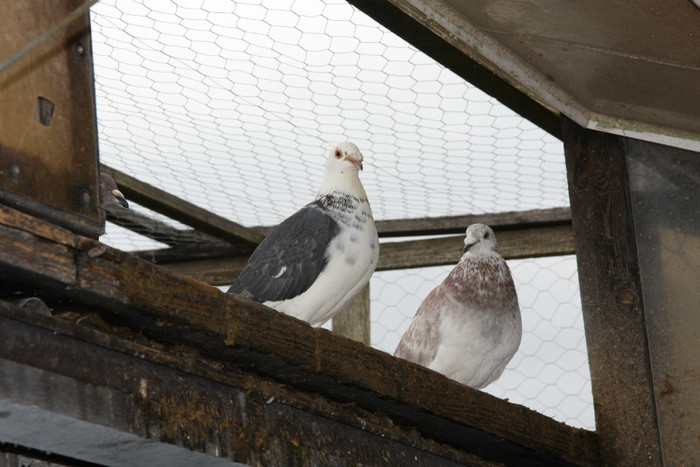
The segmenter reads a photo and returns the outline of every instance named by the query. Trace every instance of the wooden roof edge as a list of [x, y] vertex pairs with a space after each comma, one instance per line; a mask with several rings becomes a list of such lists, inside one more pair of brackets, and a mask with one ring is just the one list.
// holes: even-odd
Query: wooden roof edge
[[238, 362], [279, 380], [372, 410], [381, 410], [405, 425], [412, 425], [424, 435], [475, 453], [487, 459], [503, 460], [534, 456], [553, 464], [596, 465], [599, 442], [595, 433], [570, 427], [533, 411], [461, 385], [429, 370], [320, 329], [238, 296], [225, 294], [206, 284], [172, 273], [148, 262], [85, 237], [70, 238], [68, 243], [61, 235], [54, 239], [51, 232], [33, 232], [32, 219], [25, 215], [4, 216], [0, 214], [0, 243], [3, 247], [3, 280], [33, 284], [32, 290], [43, 290], [47, 296], [92, 308], [106, 319], [136, 330], [147, 329], [152, 339], [163, 337], [199, 347], [210, 358], [226, 358], [233, 351], [237, 352]]

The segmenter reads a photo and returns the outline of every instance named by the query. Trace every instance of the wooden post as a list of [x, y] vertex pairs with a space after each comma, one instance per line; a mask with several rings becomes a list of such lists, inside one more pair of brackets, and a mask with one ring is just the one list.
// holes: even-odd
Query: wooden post
[[562, 125], [575, 245], [594, 399], [597, 430], [600, 436], [601, 459], [605, 465], [659, 465], [662, 461], [646, 330], [634, 228], [627, 180], [625, 148], [621, 137], [583, 129], [567, 118], [562, 116]]
[[[0, 75], [0, 202], [87, 235], [97, 237], [104, 229], [104, 214], [100, 209], [97, 163], [97, 146], [94, 89], [89, 17], [87, 13], [72, 22]], [[0, 62], [7, 59], [83, 4], [83, 0], [65, 0], [50, 2], [19, 2], [6, 0], [0, 2]]]
[[640, 274], [662, 452], [664, 465], [692, 465], [697, 463], [700, 450], [700, 375], [698, 371], [700, 359], [700, 234], [700, 197], [698, 191], [700, 168], [700, 153], [638, 140], [626, 139], [625, 146], [640, 269]]
[[369, 284], [367, 284], [357, 295], [350, 300], [332, 320], [332, 330], [336, 333], [370, 346], [370, 313]]

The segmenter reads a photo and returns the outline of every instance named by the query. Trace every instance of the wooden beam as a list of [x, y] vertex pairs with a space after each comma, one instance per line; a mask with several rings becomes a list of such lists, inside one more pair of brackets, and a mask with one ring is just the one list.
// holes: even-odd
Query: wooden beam
[[[22, 50], [27, 50], [26, 54], [0, 75], [0, 202], [96, 238], [104, 231], [104, 218], [99, 208], [95, 104], [89, 16], [87, 12], [80, 13], [81, 0], [54, 1], [49, 9], [43, 3], [3, 1], [0, 7], [0, 63]], [[62, 18], [72, 18], [76, 11], [79, 16], [57, 30], [51, 38], [30, 51], [23, 48], [56, 26]]]
[[216, 243], [221, 243], [221, 241], [210, 235], [202, 234], [195, 230], [186, 230], [173, 227], [164, 222], [140, 213], [132, 209], [127, 209], [118, 205], [104, 206], [108, 221], [151, 239], [173, 247], [188, 245], [196, 245]]
[[101, 164], [100, 170], [112, 176], [127, 199], [174, 219], [197, 230], [238, 246], [244, 250], [251, 251], [261, 242], [265, 236], [254, 230], [245, 227], [208, 211], [200, 207], [128, 175], [115, 169]]
[[[569, 227], [571, 223], [570, 209], [567, 207], [504, 213], [423, 218], [375, 221], [380, 237], [391, 237], [421, 235], [430, 235], [463, 234], [468, 226], [475, 223], [484, 223], [499, 231], [534, 229], [552, 227], [552, 233], [548, 234], [546, 230], [541, 231], [546, 238], [535, 239], [535, 245], [529, 245], [525, 242], [519, 242], [526, 252], [523, 256], [547, 256], [573, 253], [573, 242]], [[138, 255], [158, 264], [184, 263], [194, 259], [204, 259], [205, 248], [194, 257], [189, 256], [192, 252], [186, 248], [178, 249], [171, 248], [134, 252]], [[211, 258], [218, 258], [231, 255], [224, 250], [224, 246], [211, 244], [209, 249]], [[268, 234], [275, 226], [261, 226], [252, 228], [264, 235]], [[404, 243], [410, 250], [412, 244], [417, 248], [421, 248], [423, 240]], [[543, 240], [552, 242], [551, 251], [543, 244]], [[426, 246], [430, 249], [435, 242], [428, 240]], [[178, 231], [173, 235], [186, 235], [185, 231]], [[557, 238], [559, 231], [562, 238]], [[562, 248], [565, 253], [558, 253]], [[211, 261], [206, 264], [212, 265]]]
[[[179, 262], [175, 263], [166, 263], [161, 266], [174, 273], [188, 277], [215, 286], [227, 286], [231, 284], [244, 268], [248, 260], [249, 256], [234, 256], [223, 258], [210, 258]], [[140, 257], [150, 260], [147, 253]]]
[[364, 288], [343, 307], [332, 319], [332, 329], [334, 333], [338, 334], [369, 346], [371, 344], [370, 339], [370, 308], [369, 283]]
[[[69, 239], [72, 246], [66, 246], [64, 237], [48, 232], [34, 234], [34, 221], [23, 216], [0, 216], [0, 245], [4, 246], [0, 261], [0, 282], [13, 290], [41, 293], [45, 300], [69, 303], [71, 307], [93, 307], [104, 320], [147, 335], [156, 341], [192, 345], [208, 359], [219, 359], [223, 369], [234, 363], [239, 370], [253, 371], [263, 377], [372, 412], [387, 414], [395, 424], [416, 430], [423, 436], [494, 462], [511, 463], [531, 458], [536, 465], [597, 465], [597, 439], [594, 433], [570, 427], [533, 411], [461, 385], [427, 369], [307, 324], [236, 295], [223, 293], [203, 283], [173, 274], [153, 264], [84, 237]], [[50, 258], [55, 267], [48, 271], [35, 261], [37, 256]], [[35, 255], [23, 254], [30, 249]]]
[[602, 460], [605, 465], [661, 465], [662, 461], [643, 305], [636, 243], [626, 170], [626, 155], [621, 137], [584, 129], [564, 117], [562, 124], [582, 305], [592, 384], [597, 431], [600, 435]]
[[700, 153], [639, 140], [624, 139], [632, 210], [634, 217], [644, 312], [655, 395], [655, 401], [664, 465], [692, 465], [697, 463], [700, 446], [700, 397], [698, 373], [700, 358], [700, 244]]
[[477, 223], [489, 225], [495, 230], [519, 229], [552, 225], [562, 225], [571, 223], [571, 213], [568, 207], [555, 208], [468, 215], [406, 219], [386, 220], [376, 221], [376, 226], [380, 237], [414, 236], [456, 234], [464, 234], [468, 226]]
[[[379, 263], [377, 267], [377, 271], [425, 267], [456, 264], [462, 254], [464, 235], [430, 239], [398, 242], [381, 242]], [[573, 234], [570, 224], [535, 228], [506, 230], [496, 230], [501, 252], [506, 259], [519, 259], [534, 257], [556, 256], [574, 254]], [[172, 271], [215, 285], [225, 285], [233, 282], [247, 262], [247, 256], [227, 257], [222, 249], [222, 254], [215, 254], [219, 247], [212, 247], [209, 251], [214, 257], [183, 261], [181, 256], [169, 258], [163, 256], [167, 250], [161, 253], [155, 251], [139, 252], [139, 255], [155, 262]]]
[[[463, 253], [464, 243], [464, 235], [431, 239], [400, 242], [381, 242], [380, 257], [377, 270], [391, 270], [456, 264]], [[531, 228], [513, 230], [502, 230], [494, 229], [498, 240], [500, 252], [505, 259], [516, 259], [574, 254], [573, 234], [570, 226], [566, 225]]]
[[[493, 465], [468, 453], [423, 437], [416, 430], [401, 430], [385, 415], [373, 414], [321, 396], [310, 397], [307, 392], [241, 369], [240, 362], [232, 351], [211, 360], [183, 342], [166, 344], [103, 325], [103, 332], [85, 324], [96, 320], [95, 308], [86, 310], [75, 325], [75, 311], [57, 314], [66, 318], [43, 316], [0, 300], [0, 373], [4, 376], [0, 389], [0, 412], [4, 418], [0, 428], [0, 465], [145, 465], [190, 465], [217, 466], [243, 465], [291, 465], [297, 460], [323, 459], [331, 464], [397, 465], [407, 458], [421, 465]], [[24, 462], [1, 463], [6, 449], [22, 454]], [[28, 463], [26, 459], [37, 457], [45, 462]]]
[[[570, 208], [566, 207], [554, 208], [467, 215], [384, 220], [374, 221], [380, 237], [422, 236], [435, 235], [463, 234], [469, 225], [477, 223], [482, 223], [490, 226], [495, 229], [503, 230], [511, 228], [518, 229], [551, 225], [570, 224], [571, 220]], [[276, 226], [257, 226], [252, 228], [266, 236]]]

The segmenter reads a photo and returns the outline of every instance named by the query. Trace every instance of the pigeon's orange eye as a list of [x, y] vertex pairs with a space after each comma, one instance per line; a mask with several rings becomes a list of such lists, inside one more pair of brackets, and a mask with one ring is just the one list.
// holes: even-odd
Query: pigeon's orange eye
[[338, 159], [342, 158], [342, 153], [340, 149], [336, 149], [334, 154], [336, 159]]

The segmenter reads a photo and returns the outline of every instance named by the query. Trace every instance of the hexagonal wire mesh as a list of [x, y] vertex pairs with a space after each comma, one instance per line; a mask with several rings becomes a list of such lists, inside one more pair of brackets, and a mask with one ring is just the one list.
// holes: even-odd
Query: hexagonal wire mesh
[[[245, 226], [275, 225], [313, 198], [323, 174], [326, 154], [332, 144], [349, 138], [366, 154], [365, 170], [361, 175], [377, 220], [470, 214], [565, 206], [569, 205], [561, 143], [488, 96], [343, 1], [308, 1], [243, 2], [215, 1], [191, 2], [104, 0], [91, 9], [100, 161]], [[593, 428], [590, 382], [581, 320], [575, 260], [566, 257], [511, 261], [523, 310], [525, 334], [521, 348], [502, 378], [487, 391], [531, 407], [573, 425]], [[372, 345], [391, 353], [424, 295], [445, 277], [448, 268], [427, 268], [376, 273], [371, 282]], [[110, 224], [102, 241], [125, 250], [155, 249], [166, 245]], [[132, 203], [131, 208], [184, 230], [180, 224]]]

